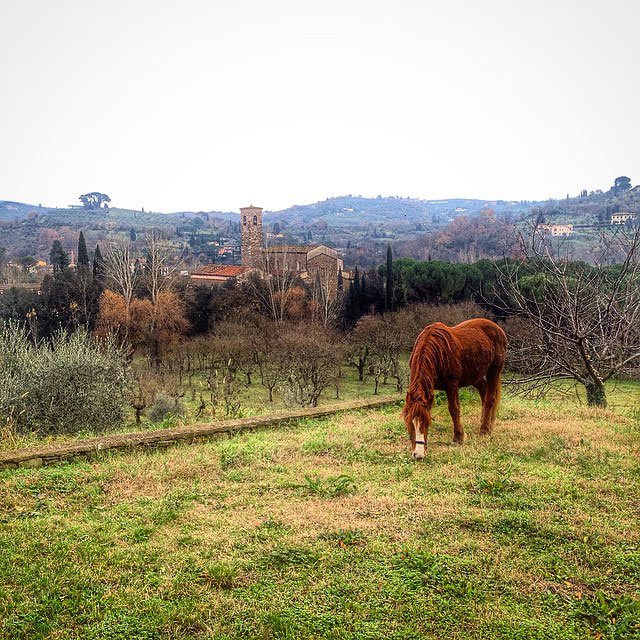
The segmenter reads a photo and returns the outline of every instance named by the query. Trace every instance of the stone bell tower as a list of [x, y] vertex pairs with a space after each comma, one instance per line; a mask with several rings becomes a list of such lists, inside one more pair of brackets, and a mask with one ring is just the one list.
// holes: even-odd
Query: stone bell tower
[[251, 205], [240, 209], [241, 238], [242, 246], [242, 265], [246, 267], [257, 268], [262, 268], [263, 262], [263, 251], [262, 208]]

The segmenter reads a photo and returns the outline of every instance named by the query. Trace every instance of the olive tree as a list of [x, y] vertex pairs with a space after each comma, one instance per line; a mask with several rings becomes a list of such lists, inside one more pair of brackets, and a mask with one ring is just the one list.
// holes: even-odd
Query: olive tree
[[3, 324], [0, 330], [0, 375], [3, 381], [0, 391], [0, 418], [19, 433], [34, 432], [42, 434], [74, 433], [85, 430], [103, 432], [120, 426], [123, 422], [127, 396], [127, 365], [123, 352], [110, 340], [98, 341], [81, 330], [72, 334], [58, 333], [50, 343], [33, 344], [19, 325], [10, 322]]

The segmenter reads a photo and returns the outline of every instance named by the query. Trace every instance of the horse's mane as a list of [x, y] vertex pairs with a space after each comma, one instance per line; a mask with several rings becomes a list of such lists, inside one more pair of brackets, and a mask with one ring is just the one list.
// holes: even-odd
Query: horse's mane
[[434, 387], [438, 376], [451, 370], [453, 363], [453, 338], [450, 328], [441, 323], [436, 323], [425, 328], [417, 339], [412, 352], [410, 363], [410, 380], [404, 412], [405, 421], [410, 422], [415, 418], [425, 419], [431, 408], [434, 398]]

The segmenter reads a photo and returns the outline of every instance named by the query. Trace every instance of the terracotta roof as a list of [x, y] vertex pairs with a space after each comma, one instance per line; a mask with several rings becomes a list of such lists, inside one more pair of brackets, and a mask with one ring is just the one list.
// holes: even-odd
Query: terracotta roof
[[307, 253], [319, 245], [273, 245], [267, 248], [267, 252], [286, 253]]
[[205, 265], [192, 271], [190, 275], [201, 276], [237, 277], [250, 270], [250, 268], [238, 265]]

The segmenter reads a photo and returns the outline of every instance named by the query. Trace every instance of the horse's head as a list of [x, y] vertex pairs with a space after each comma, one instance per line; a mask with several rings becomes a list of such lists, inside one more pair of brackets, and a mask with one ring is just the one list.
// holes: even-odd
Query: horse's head
[[412, 444], [412, 454], [414, 459], [419, 460], [423, 459], [426, 454], [429, 429], [431, 425], [431, 414], [430, 410], [433, 399], [417, 399], [412, 398], [410, 393], [407, 393], [403, 414], [404, 421]]

